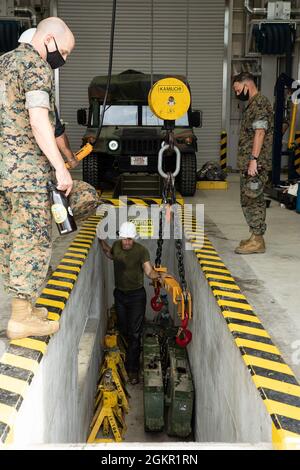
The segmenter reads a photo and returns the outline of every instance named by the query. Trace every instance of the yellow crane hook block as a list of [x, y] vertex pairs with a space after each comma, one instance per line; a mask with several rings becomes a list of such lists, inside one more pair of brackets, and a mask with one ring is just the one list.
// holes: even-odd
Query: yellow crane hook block
[[[157, 282], [172, 296], [172, 300], [174, 304], [178, 306], [178, 313], [179, 317], [183, 320], [185, 311], [185, 301], [182, 289], [178, 281], [172, 276], [168, 274], [164, 278], [163, 280]], [[188, 305], [187, 310], [189, 320], [192, 318], [192, 302], [190, 292], [187, 292], [187, 297]], [[155, 267], [155, 270], [158, 272], [166, 273], [168, 268], [162, 267]]]
[[150, 90], [148, 96], [148, 103], [151, 110], [157, 117], [163, 120], [168, 120], [175, 121], [184, 115], [188, 110], [190, 106], [191, 100], [190, 92], [188, 86], [182, 81], [174, 77], [169, 77], [157, 81]]

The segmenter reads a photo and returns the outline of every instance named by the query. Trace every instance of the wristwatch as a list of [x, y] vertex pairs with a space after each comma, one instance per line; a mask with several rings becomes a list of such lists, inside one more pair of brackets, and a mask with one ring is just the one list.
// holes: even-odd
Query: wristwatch
[[257, 161], [258, 159], [259, 158], [252, 155], [250, 157], [249, 155], [249, 160], [253, 160]]

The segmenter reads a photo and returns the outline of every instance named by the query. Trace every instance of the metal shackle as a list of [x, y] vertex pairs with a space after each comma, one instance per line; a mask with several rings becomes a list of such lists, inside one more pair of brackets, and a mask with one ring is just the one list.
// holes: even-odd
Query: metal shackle
[[[170, 145], [164, 145], [160, 150], [158, 156], [158, 173], [164, 178], [168, 178], [168, 174], [165, 173], [162, 168], [163, 156], [164, 152], [170, 148]], [[180, 168], [181, 159], [181, 155], [180, 151], [178, 147], [174, 146], [174, 150], [176, 154], [176, 167], [174, 173], [171, 174], [174, 178], [179, 174]]]

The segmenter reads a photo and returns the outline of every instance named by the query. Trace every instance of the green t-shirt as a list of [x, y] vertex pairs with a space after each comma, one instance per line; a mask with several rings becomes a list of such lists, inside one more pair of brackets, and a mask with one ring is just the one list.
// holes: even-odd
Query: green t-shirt
[[148, 249], [136, 242], [134, 242], [133, 247], [129, 250], [124, 250], [120, 240], [113, 243], [112, 250], [114, 268], [115, 286], [122, 291], [129, 291], [141, 288], [144, 284], [144, 277], [143, 264], [148, 261], [150, 261], [150, 255]]

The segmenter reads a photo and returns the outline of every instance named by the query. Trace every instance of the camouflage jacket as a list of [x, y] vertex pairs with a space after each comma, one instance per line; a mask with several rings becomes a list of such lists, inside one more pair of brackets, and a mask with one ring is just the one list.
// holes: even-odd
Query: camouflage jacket
[[238, 148], [238, 166], [241, 171], [243, 171], [247, 169], [249, 162], [249, 158], [252, 154], [253, 142], [256, 129], [265, 129], [265, 135], [263, 145], [259, 156], [258, 161], [262, 168], [266, 170], [270, 170], [272, 166], [272, 153], [273, 131], [273, 110], [269, 100], [259, 93], [253, 97], [243, 111]]
[[[49, 161], [43, 154], [36, 142], [30, 125], [28, 108], [41, 106], [49, 109], [50, 123], [55, 125], [53, 75], [52, 70], [48, 63], [42, 59], [37, 51], [29, 44], [21, 44], [18, 48], [1, 56], [0, 61], [0, 190], [19, 192], [47, 192], [46, 183], [51, 177], [52, 171]], [[44, 98], [39, 105], [40, 97]]]

